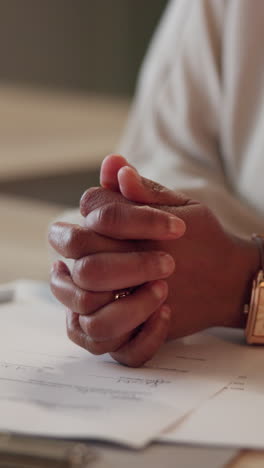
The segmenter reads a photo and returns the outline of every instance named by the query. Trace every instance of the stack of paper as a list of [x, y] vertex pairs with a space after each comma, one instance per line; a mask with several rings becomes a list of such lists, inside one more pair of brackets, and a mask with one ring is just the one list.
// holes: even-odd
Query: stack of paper
[[264, 374], [263, 370], [264, 356], [263, 347], [250, 347], [245, 345], [242, 331], [233, 330], [231, 333], [225, 332], [226, 346], [229, 354], [223, 357], [230, 360], [236, 355], [237, 366], [233, 377], [225, 388], [207, 401], [183, 420], [168, 431], [161, 439], [168, 442], [180, 442], [196, 444], [228, 446], [248, 448], [263, 449], [264, 445], [263, 425], [264, 415]]
[[67, 437], [91, 437], [117, 441], [133, 446], [142, 446], [157, 436], [163, 430], [179, 419], [225, 385], [223, 375], [215, 373], [215, 360], [209, 351], [211, 338], [198, 337], [185, 344], [182, 342], [167, 344], [156, 358], [141, 369], [131, 369], [115, 363], [108, 355], [97, 357], [71, 343], [66, 336], [64, 314], [60, 307], [37, 300], [4, 304], [0, 306], [0, 429], [18, 432]]
[[[243, 344], [235, 344], [208, 334], [198, 334], [191, 337], [166, 344], [157, 355], [142, 368], [133, 369], [119, 365], [108, 356], [94, 356], [70, 342], [66, 336], [64, 313], [60, 307], [38, 299], [34, 298], [30, 301], [23, 299], [0, 306], [0, 430], [60, 437], [101, 439], [125, 444], [134, 447], [141, 447], [152, 440], [160, 437], [161, 433], [173, 427], [171, 431], [163, 436], [161, 440], [207, 443], [228, 443], [233, 429], [225, 414], [235, 418], [239, 412], [240, 405], [250, 401], [252, 392], [258, 396], [254, 404], [261, 404], [262, 377], [255, 380], [255, 370], [259, 369], [263, 351], [246, 348]], [[247, 445], [245, 441], [248, 431], [244, 431], [244, 438], [239, 445]], [[233, 443], [238, 446], [238, 434]], [[222, 390], [229, 383], [228, 390]], [[212, 430], [212, 426], [217, 426], [217, 430]]]

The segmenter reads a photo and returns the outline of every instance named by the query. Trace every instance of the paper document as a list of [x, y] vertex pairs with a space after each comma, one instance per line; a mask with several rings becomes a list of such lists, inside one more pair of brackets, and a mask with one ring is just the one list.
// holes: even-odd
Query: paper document
[[108, 355], [94, 356], [70, 342], [66, 336], [64, 312], [60, 307], [34, 299], [30, 302], [23, 301], [0, 305], [0, 430], [4, 430], [50, 436], [96, 438], [122, 443], [135, 447], [141, 447], [202, 402], [222, 388], [233, 373], [232, 366], [223, 372], [220, 365], [216, 369], [217, 354], [222, 352], [218, 343], [214, 350], [214, 337], [199, 335], [165, 345], [157, 356], [140, 369], [133, 369], [119, 365]]
[[234, 331], [229, 334], [229, 341], [227, 344], [229, 351], [229, 358], [234, 361], [239, 352], [240, 359], [237, 359], [237, 372], [231, 380], [225, 389], [221, 391], [202, 405], [162, 437], [163, 440], [169, 442], [184, 442], [197, 444], [231, 446], [249, 448], [264, 448], [263, 422], [264, 418], [264, 374], [263, 370], [264, 352], [262, 347], [249, 347], [242, 344], [242, 332]]

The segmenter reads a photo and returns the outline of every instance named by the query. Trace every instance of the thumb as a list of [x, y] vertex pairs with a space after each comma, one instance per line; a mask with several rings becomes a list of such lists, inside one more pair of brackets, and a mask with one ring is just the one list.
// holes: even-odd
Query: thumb
[[140, 203], [173, 206], [182, 206], [193, 202], [185, 195], [180, 192], [176, 192], [146, 178], [140, 176], [136, 170], [130, 166], [125, 165], [118, 170], [117, 177], [121, 194], [128, 200]]
[[103, 161], [101, 166], [100, 175], [100, 183], [103, 188], [111, 190], [119, 193], [119, 184], [117, 175], [119, 171], [122, 167], [127, 166], [132, 167], [124, 157], [119, 154], [111, 154], [106, 156]]
[[106, 156], [101, 165], [100, 178], [101, 186], [112, 191], [119, 192], [129, 201], [141, 203], [172, 206], [181, 206], [194, 202], [182, 193], [167, 189], [159, 184], [143, 177], [141, 177], [133, 166], [129, 164], [125, 158], [119, 154], [111, 154]]

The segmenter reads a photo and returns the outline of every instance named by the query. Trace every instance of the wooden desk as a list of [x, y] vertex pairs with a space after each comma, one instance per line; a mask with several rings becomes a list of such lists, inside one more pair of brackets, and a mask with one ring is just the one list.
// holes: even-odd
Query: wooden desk
[[129, 106], [129, 100], [125, 99], [106, 96], [87, 95], [52, 92], [22, 88], [9, 88], [5, 86], [0, 86], [0, 153], [1, 157], [0, 174], [0, 181], [32, 176], [36, 176], [97, 168], [105, 155], [114, 151], [126, 120]]

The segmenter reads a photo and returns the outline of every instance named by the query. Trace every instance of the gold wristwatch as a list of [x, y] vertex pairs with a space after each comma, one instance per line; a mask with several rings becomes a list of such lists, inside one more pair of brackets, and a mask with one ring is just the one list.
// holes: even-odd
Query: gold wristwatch
[[245, 306], [245, 312], [248, 316], [246, 328], [245, 332], [247, 344], [260, 344], [264, 345], [264, 246], [264, 237], [259, 235], [253, 235], [252, 239], [257, 242], [259, 248], [261, 260], [261, 268], [256, 275], [253, 281], [253, 283], [250, 304]]

